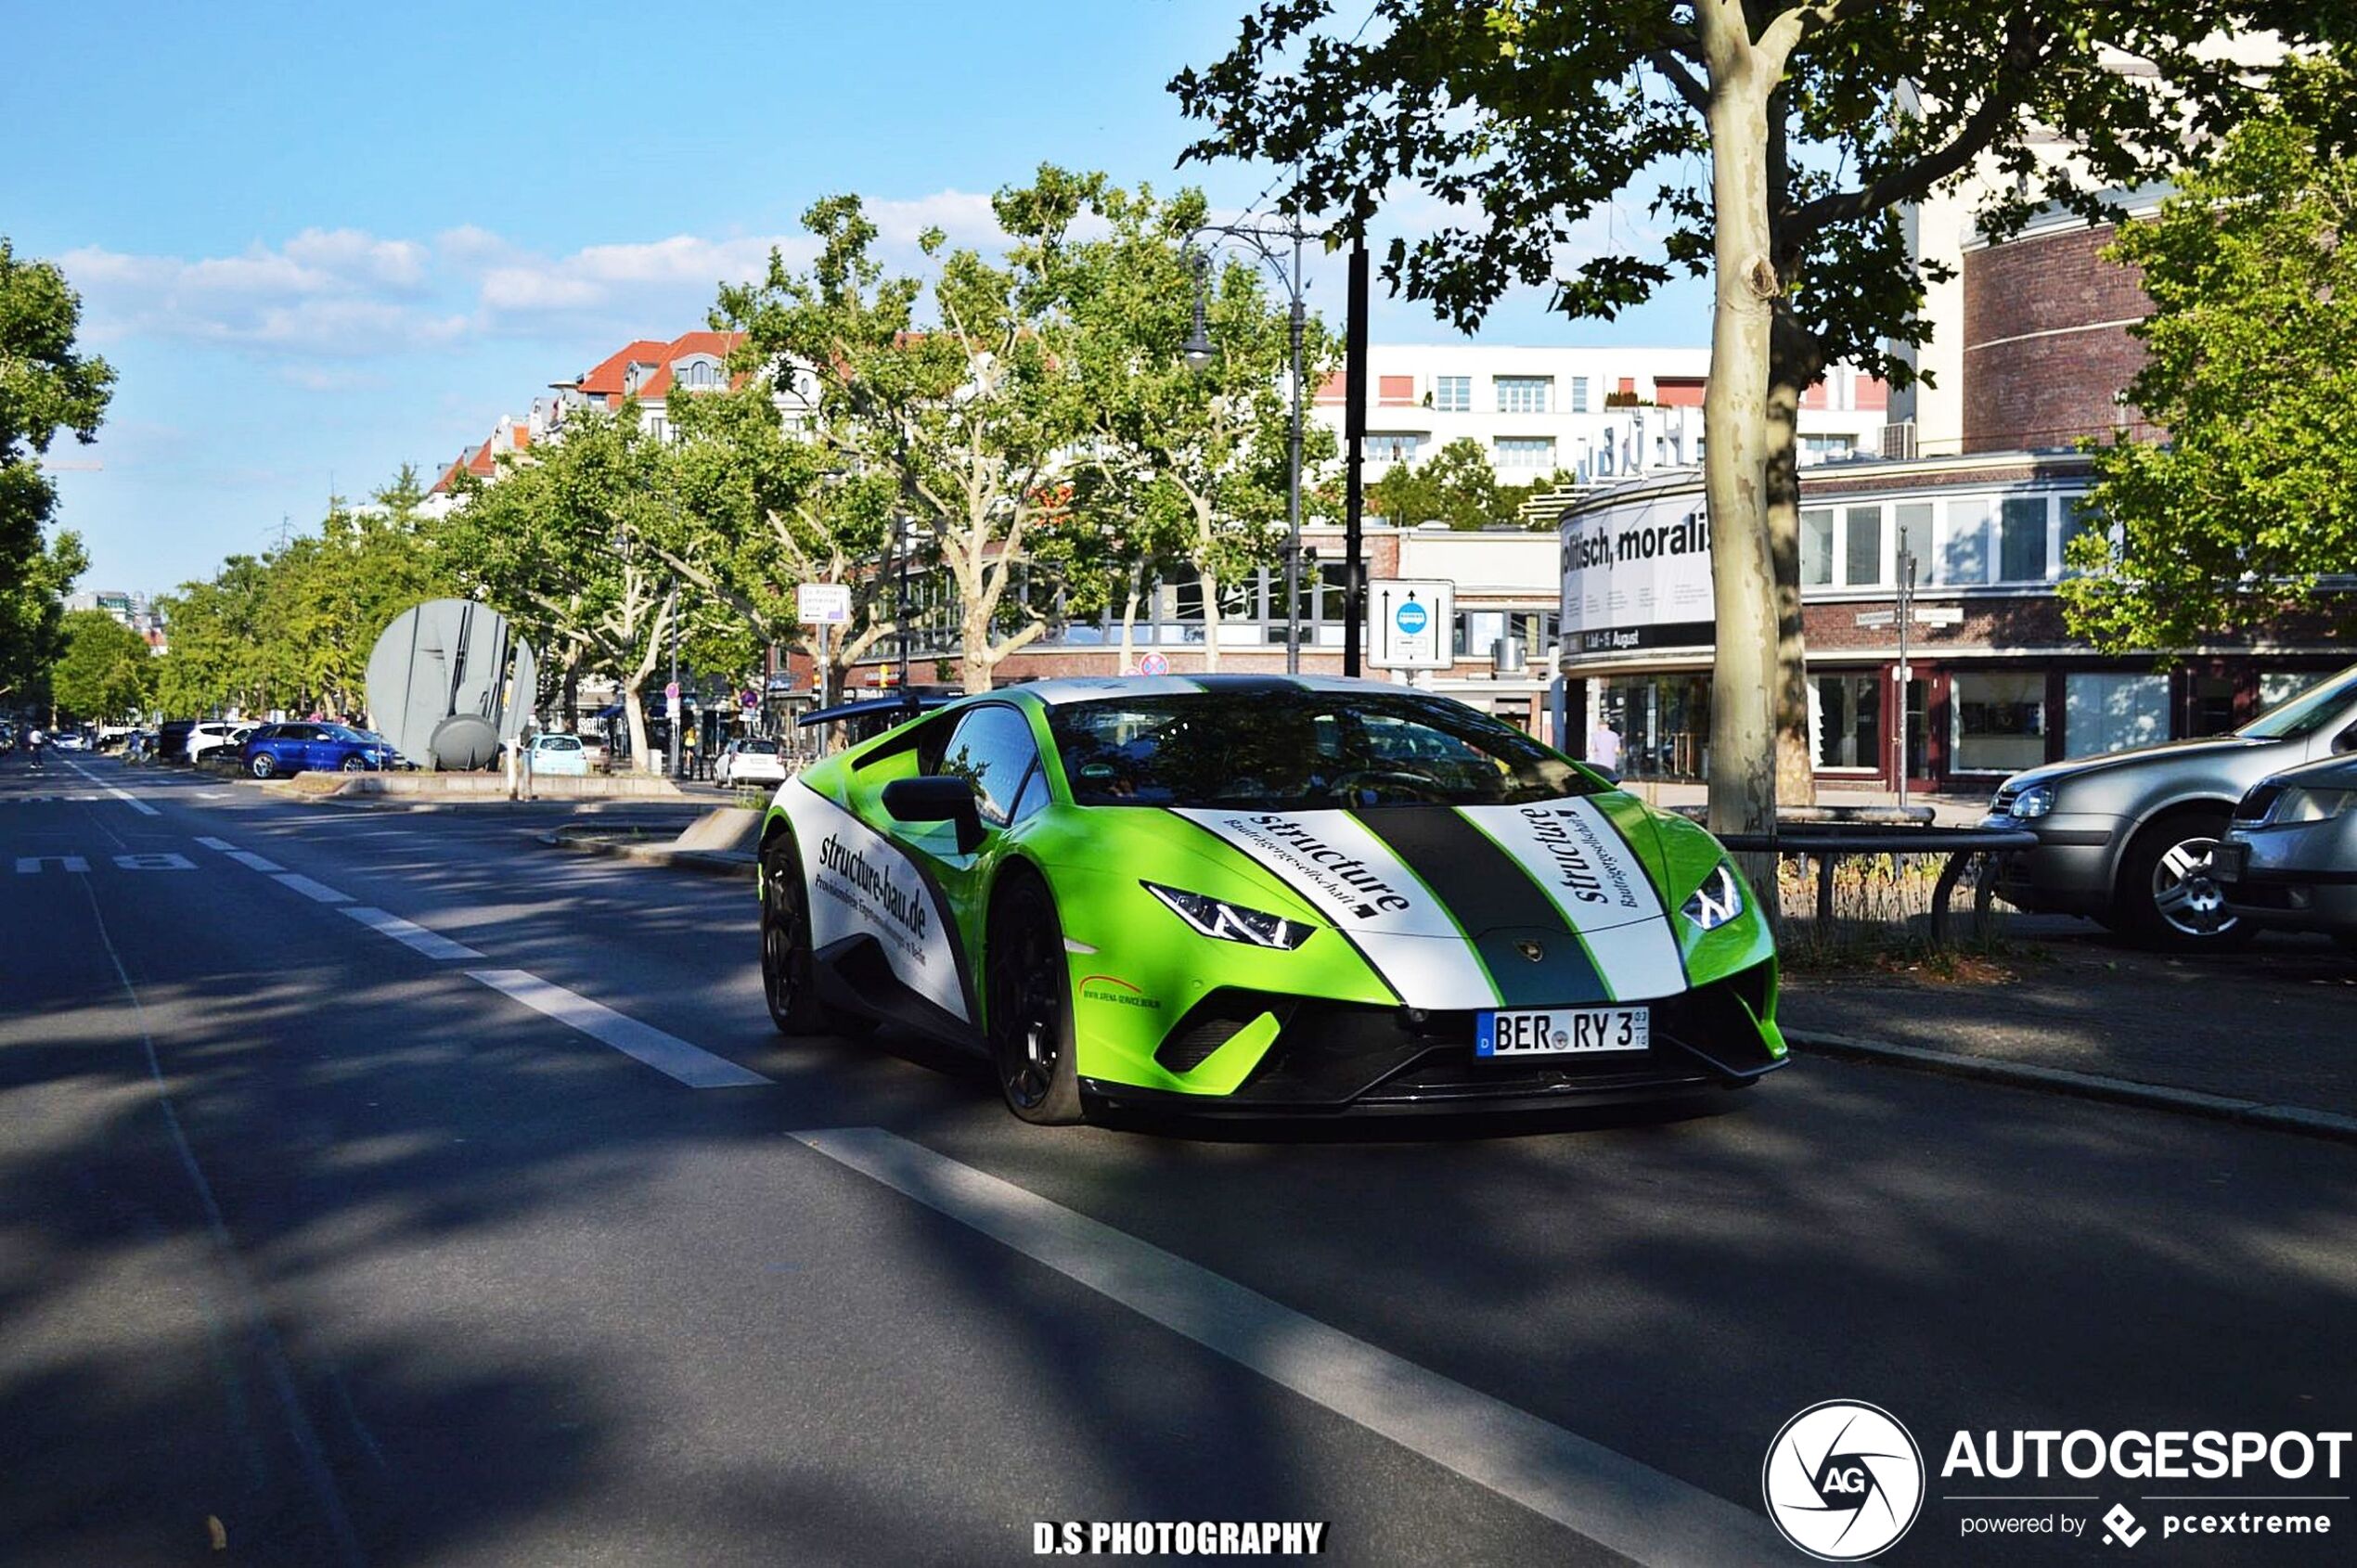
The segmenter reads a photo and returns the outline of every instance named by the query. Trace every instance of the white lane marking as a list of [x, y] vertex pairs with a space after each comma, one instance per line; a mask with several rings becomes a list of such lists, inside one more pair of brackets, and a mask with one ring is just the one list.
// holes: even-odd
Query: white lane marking
[[253, 870], [273, 874], [282, 872], [284, 868], [277, 863], [257, 854], [244, 851], [232, 850], [225, 852], [228, 857]]
[[691, 1087], [702, 1088], [766, 1085], [772, 1079], [518, 969], [467, 970], [468, 976], [583, 1033]]
[[100, 780], [74, 763], [61, 759], [73, 771], [90, 783], [103, 790], [109, 794], [130, 805], [143, 815], [153, 817], [161, 815], [159, 810], [123, 790]]
[[1204, 1346], [1612, 1550], [1655, 1568], [1781, 1561], [1785, 1550], [1764, 1517], [1346, 1334], [1162, 1249], [877, 1127], [799, 1131], [789, 1135], [818, 1151], [981, 1232]]
[[327, 904], [343, 904], [351, 902], [349, 895], [300, 874], [282, 872], [276, 875], [275, 880], [286, 886], [319, 902]]
[[388, 912], [372, 906], [351, 905], [343, 907], [341, 912], [377, 932], [402, 943], [428, 958], [444, 960], [480, 960], [485, 956], [480, 952]]
[[219, 838], [200, 836], [195, 841], [200, 846], [218, 852], [226, 853], [237, 853], [237, 846]]

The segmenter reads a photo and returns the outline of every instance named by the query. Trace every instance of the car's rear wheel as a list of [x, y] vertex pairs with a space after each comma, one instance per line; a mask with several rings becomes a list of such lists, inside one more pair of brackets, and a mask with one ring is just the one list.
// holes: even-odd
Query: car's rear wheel
[[2257, 935], [2255, 929], [2228, 910], [2222, 891], [2210, 873], [2210, 857], [2229, 827], [2225, 814], [2196, 810], [2172, 813], [2144, 829], [2131, 845], [2120, 872], [2119, 912], [2131, 934], [2148, 945], [2181, 951], [2233, 951], [2246, 945]]
[[251, 777], [259, 779], [269, 779], [277, 774], [277, 761], [268, 752], [256, 752], [248, 762], [247, 770]]
[[1084, 1118], [1075, 1060], [1069, 967], [1060, 921], [1048, 888], [1034, 876], [1018, 873], [1020, 880], [1004, 893], [994, 910], [987, 935], [986, 988], [986, 1034], [1002, 1094], [1016, 1117], [1037, 1125], [1066, 1125]]

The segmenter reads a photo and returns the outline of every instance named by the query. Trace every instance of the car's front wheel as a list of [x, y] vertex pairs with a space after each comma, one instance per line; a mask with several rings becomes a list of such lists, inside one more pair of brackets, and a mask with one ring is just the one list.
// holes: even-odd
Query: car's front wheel
[[1022, 875], [995, 908], [987, 935], [985, 1014], [987, 1037], [1004, 1099], [1018, 1118], [1037, 1125], [1065, 1125], [1084, 1119], [1076, 1067], [1069, 967], [1060, 920], [1048, 888], [1034, 876]]
[[2132, 934], [2148, 945], [2183, 951], [2232, 951], [2246, 945], [2257, 935], [2254, 928], [2230, 912], [2223, 893], [2211, 873], [2211, 856], [2229, 827], [2224, 813], [2181, 811], [2160, 818], [2137, 836], [2121, 866], [2119, 912]]
[[347, 773], [355, 773], [370, 771], [370, 765], [365, 758], [357, 753], [347, 755], [341, 765], [341, 771]]
[[257, 779], [268, 779], [274, 778], [278, 771], [275, 758], [269, 752], [262, 752], [254, 754], [248, 762], [247, 770], [250, 776]]

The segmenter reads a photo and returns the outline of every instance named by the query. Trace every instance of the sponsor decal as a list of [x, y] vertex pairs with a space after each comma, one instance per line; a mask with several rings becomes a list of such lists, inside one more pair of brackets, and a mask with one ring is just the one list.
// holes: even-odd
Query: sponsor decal
[[1153, 1010], [1161, 1010], [1164, 1003], [1158, 998], [1145, 995], [1133, 983], [1112, 975], [1097, 974], [1085, 977], [1079, 984], [1082, 999]]
[[864, 852], [848, 847], [836, 836], [830, 835], [819, 847], [821, 868], [843, 878], [885, 917], [903, 926], [911, 937], [922, 942], [929, 924], [929, 910], [921, 886], [897, 884], [882, 866], [871, 863]]
[[1623, 859], [1608, 848], [1592, 820], [1584, 813], [1561, 805], [1532, 805], [1517, 808], [1536, 842], [1552, 859], [1556, 882], [1578, 903], [1591, 905], [1614, 903], [1623, 909], [1637, 910], [1642, 908]]
[[[1925, 1460], [1904, 1426], [1886, 1410], [1860, 1401], [1836, 1400], [1811, 1407], [1788, 1421], [1771, 1444], [1761, 1484], [1771, 1519], [1795, 1548], [1822, 1561], [1850, 1562], [1876, 1555], [1902, 1537], [1929, 1499], [1951, 1517], [1956, 1537], [2044, 1536], [2082, 1543], [2092, 1533], [2106, 1546], [2131, 1551], [2151, 1536], [2328, 1536], [2336, 1532], [2335, 1508], [2350, 1502], [2344, 1477], [2357, 1434], [2345, 1431], [2119, 1430], [1958, 1430], [1949, 1438], [1938, 1472], [1942, 1491], [1927, 1499]], [[2110, 1483], [2130, 1496], [2104, 1495]]]
[[1329, 900], [1361, 919], [1372, 919], [1383, 912], [1404, 912], [1411, 906], [1409, 900], [1362, 860], [1331, 845], [1298, 820], [1280, 814], [1262, 814], [1247, 819], [1265, 840], [1285, 846], [1295, 863], [1307, 868], [1311, 883], [1329, 894]]
[[1330, 1524], [1325, 1522], [1140, 1521], [1130, 1522], [1050, 1521], [1033, 1523], [1034, 1555], [1252, 1556], [1321, 1556]]

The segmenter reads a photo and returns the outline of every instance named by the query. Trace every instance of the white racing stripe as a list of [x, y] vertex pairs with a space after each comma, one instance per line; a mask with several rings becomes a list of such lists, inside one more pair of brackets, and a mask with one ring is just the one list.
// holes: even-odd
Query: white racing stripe
[[1270, 871], [1355, 943], [1407, 1005], [1431, 1009], [1480, 1009], [1497, 1006], [1498, 993], [1450, 914], [1388, 845], [1346, 811], [1264, 812], [1246, 809], [1183, 809], [1175, 814], [1203, 827]]
[[484, 954], [383, 910], [371, 906], [348, 905], [341, 912], [370, 929], [402, 943], [426, 957], [440, 960], [480, 960]]
[[1567, 798], [1529, 804], [1462, 807], [1459, 812], [1525, 868], [1581, 937], [1612, 999], [1641, 999], [1672, 996], [1687, 988], [1682, 960], [1649, 873], [1609, 818], [1590, 799]]
[[273, 878], [280, 883], [318, 902], [326, 904], [343, 904], [352, 902], [349, 895], [299, 873], [280, 872]]
[[845, 1128], [793, 1132], [795, 1139], [1333, 1411], [1606, 1548], [1654, 1568], [1724, 1568], [1732, 1564], [1786, 1562], [1792, 1555], [1762, 1516], [1340, 1331], [1162, 1249], [878, 1128]]
[[521, 970], [465, 970], [469, 977], [695, 1088], [760, 1086], [773, 1082], [765, 1076]]

